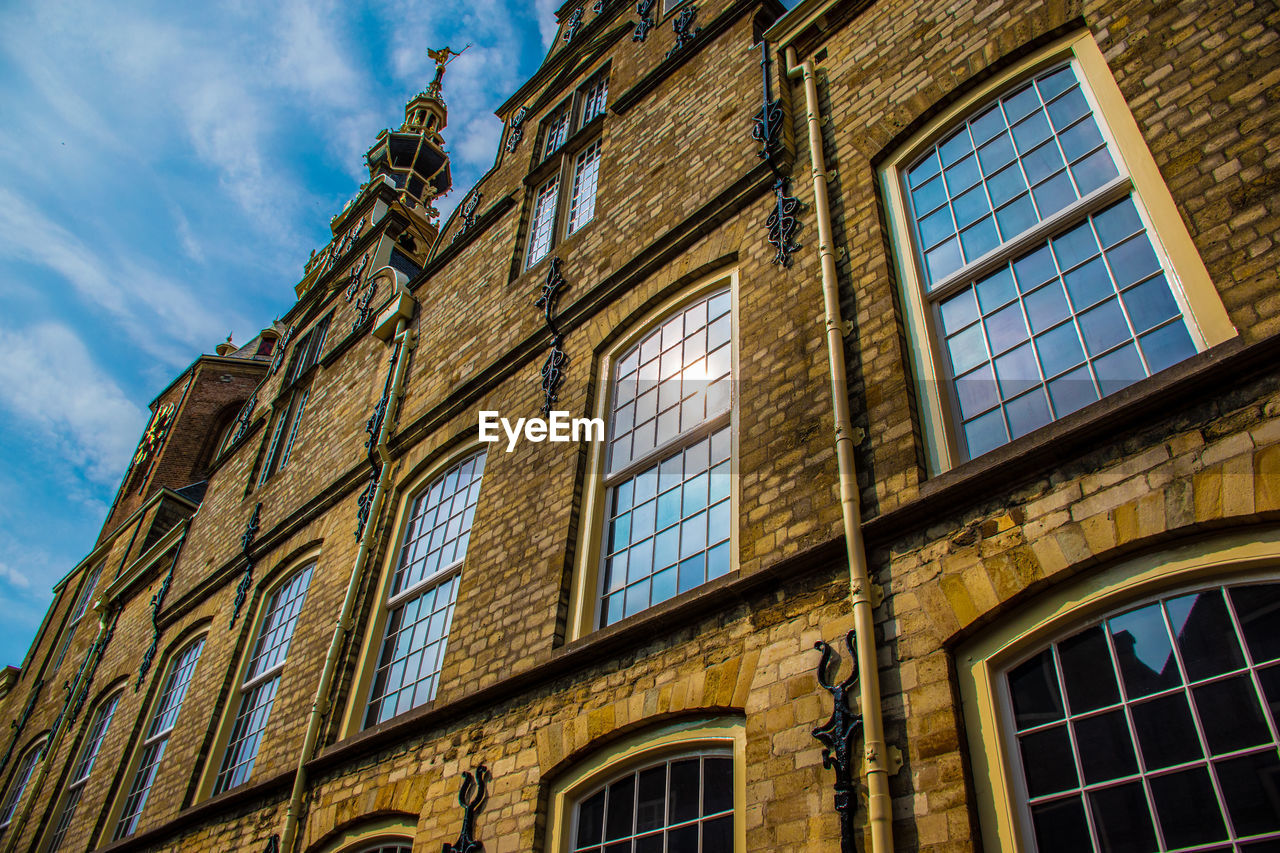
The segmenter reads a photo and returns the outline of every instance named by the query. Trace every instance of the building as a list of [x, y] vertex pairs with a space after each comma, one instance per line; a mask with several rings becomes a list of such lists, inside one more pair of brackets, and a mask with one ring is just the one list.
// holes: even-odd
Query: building
[[[559, 33], [541, 69], [497, 110], [506, 127], [494, 166], [439, 229], [430, 202], [449, 187], [442, 51], [436, 78], [369, 152], [370, 181], [333, 221], [333, 242], [308, 262], [293, 310], [247, 347], [201, 358], [162, 394], [96, 549], [68, 574], [21, 670], [7, 672], [0, 811], [4, 849], [379, 851], [650, 851], [1273, 850], [1280, 841], [1280, 287], [1280, 145], [1280, 16], [1273, 3], [804, 1], [788, 12], [771, 0], [574, 0], [559, 11]], [[516, 440], [480, 441], [482, 413], [529, 419], [553, 410], [604, 421], [607, 441], [552, 441], [528, 426]], [[860, 717], [833, 713], [833, 695], [856, 706]]]

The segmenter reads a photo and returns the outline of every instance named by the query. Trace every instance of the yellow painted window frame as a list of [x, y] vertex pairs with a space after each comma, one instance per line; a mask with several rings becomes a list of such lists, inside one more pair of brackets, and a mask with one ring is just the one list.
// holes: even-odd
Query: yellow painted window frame
[[1200, 584], [1275, 578], [1280, 570], [1280, 527], [1253, 529], [1128, 560], [1101, 572], [1060, 586], [961, 646], [956, 650], [956, 667], [981, 833], [981, 849], [995, 853], [1032, 850], [1031, 832], [1018, 801], [1019, 782], [1012, 736], [1013, 727], [1003, 676], [1019, 659], [1070, 633], [1073, 628], [1147, 598]]
[[672, 295], [631, 323], [626, 334], [611, 345], [601, 358], [598, 380], [604, 393], [596, 395], [595, 408], [590, 416], [602, 419], [605, 425], [605, 441], [588, 443], [587, 480], [582, 510], [584, 523], [570, 590], [570, 614], [566, 640], [573, 641], [597, 631], [600, 580], [605, 556], [604, 547], [609, 489], [604, 485], [612, 426], [615, 364], [634, 346], [677, 311], [727, 285], [730, 294], [731, 372], [730, 384], [733, 389], [729, 415], [731, 488], [730, 503], [730, 575], [739, 569], [740, 477], [736, 476], [739, 458], [740, 315], [739, 270], [735, 267], [703, 277]]
[[690, 720], [642, 733], [607, 746], [574, 766], [550, 787], [550, 807], [545, 850], [549, 853], [567, 853], [570, 845], [570, 830], [573, 825], [573, 812], [581, 796], [613, 778], [654, 762], [686, 752], [717, 748], [730, 750], [733, 760], [734, 853], [746, 853], [746, 736], [744, 719], [726, 716]]
[[406, 844], [412, 849], [416, 832], [416, 823], [406, 816], [385, 818], [361, 823], [342, 831], [320, 849], [321, 853], [348, 853], [364, 850], [376, 845]]
[[[396, 491], [398, 503], [396, 517], [390, 532], [392, 547], [387, 548], [376, 589], [375, 610], [366, 627], [340, 732], [344, 738], [357, 734], [365, 729], [363, 722], [367, 709], [370, 688], [385, 639], [385, 626], [390, 609], [388, 605], [389, 591], [403, 546], [403, 539], [414, 501], [429, 487], [434, 479], [443, 475], [455, 464], [482, 450], [486, 455], [486, 476], [489, 469], [488, 449], [497, 446], [477, 441], [464, 443], [433, 460], [423, 469], [409, 473]], [[436, 584], [452, 576], [462, 579], [471, 549], [468, 543], [468, 553], [454, 566], [435, 575]], [[449, 655], [450, 644], [446, 638], [444, 655]], [[473, 518], [472, 531], [477, 527]], [[375, 519], [369, 519], [369, 524], [375, 524]], [[480, 490], [484, 491], [483, 476]], [[437, 684], [437, 695], [442, 682]], [[451, 623], [450, 637], [454, 631]]]
[[1142, 134], [1091, 32], [1085, 31], [1064, 38], [1013, 65], [942, 112], [908, 142], [894, 152], [878, 172], [879, 183], [884, 194], [895, 269], [899, 277], [909, 349], [914, 369], [928, 470], [934, 476], [965, 461], [957, 446], [956, 431], [941, 385], [947, 375], [915, 254], [903, 186], [906, 169], [940, 138], [1005, 89], [1057, 63], [1070, 60], [1079, 73], [1082, 90], [1090, 97], [1104, 137], [1134, 186], [1131, 196], [1150, 221], [1148, 232], [1157, 255], [1166, 263], [1166, 273], [1176, 297], [1186, 308], [1184, 318], [1193, 340], [1202, 351], [1237, 335]]

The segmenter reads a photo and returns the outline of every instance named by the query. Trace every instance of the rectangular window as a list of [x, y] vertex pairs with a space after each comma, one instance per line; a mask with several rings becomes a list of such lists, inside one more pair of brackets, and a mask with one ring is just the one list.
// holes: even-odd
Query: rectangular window
[[112, 840], [119, 840], [134, 833], [152, 787], [170, 735], [176, 722], [205, 642], [203, 635], [185, 648], [176, 658], [165, 682], [150, 724], [147, 729], [135, 776], [124, 802]]
[[79, 592], [69, 621], [53, 663], [49, 671], [51, 675], [57, 672], [62, 663], [69, 648], [79, 621], [84, 615], [88, 608], [105, 563], [99, 563], [88, 575]]
[[273, 595], [266, 609], [241, 689], [242, 698], [213, 792], [217, 794], [249, 780], [277, 692], [292, 636], [305, 599], [314, 567], [313, 563], [290, 578]]
[[277, 420], [258, 481], [259, 486], [265, 483], [274, 473], [284, 470], [287, 464], [302, 421], [310, 389], [303, 388], [293, 394], [287, 406]]
[[1099, 55], [1100, 71], [1086, 78], [1082, 58], [1098, 51], [1091, 38], [1080, 38], [1074, 55], [1027, 73], [1011, 72], [1012, 84], [972, 103], [957, 119], [942, 119], [923, 151], [888, 168], [889, 196], [898, 202], [910, 249], [898, 255], [908, 287], [907, 312], [922, 369], [934, 371], [939, 382], [921, 381], [933, 462], [938, 469], [984, 454], [1193, 355], [1229, 325], [1205, 273], [1207, 297], [1195, 295], [1175, 269], [1153, 222], [1184, 232], [1176, 215], [1153, 214], [1149, 205], [1168, 197], [1162, 186], [1144, 188], [1126, 168], [1127, 158], [1150, 157], [1139, 135], [1120, 156], [1121, 138], [1108, 122], [1133, 124], [1130, 115], [1103, 111], [1089, 83], [1114, 86]]
[[459, 570], [465, 556], [484, 469], [485, 455], [479, 452], [453, 465], [414, 499], [388, 597], [388, 615], [381, 651], [370, 694], [364, 726], [373, 726], [435, 698], [459, 582]]
[[544, 137], [543, 159], [549, 157], [563, 145], [567, 139], [570, 125], [571, 109], [571, 103], [566, 103], [556, 110], [547, 121]]
[[322, 352], [332, 315], [327, 315], [312, 326], [313, 327], [295, 344], [293, 360], [286, 376], [285, 386], [291, 385], [315, 365], [319, 359]]
[[597, 141], [578, 155], [575, 162], [573, 190], [569, 218], [569, 233], [573, 233], [592, 219], [594, 215], [601, 148], [601, 143]]
[[121, 693], [116, 693], [98, 709], [87, 731], [86, 739], [79, 758], [68, 784], [63, 805], [48, 847], [48, 851], [56, 851], [60, 849], [81, 797], [86, 783], [92, 770], [120, 698]]
[[586, 126], [591, 120], [605, 113], [608, 90], [608, 74], [601, 74], [584, 89], [582, 100], [582, 111], [580, 126]]
[[555, 215], [559, 186], [559, 176], [558, 174], [538, 189], [535, 202], [530, 237], [528, 264], [532, 265], [547, 255], [550, 250], [555, 222]]
[[28, 785], [43, 754], [46, 742], [42, 741], [29, 750], [15, 774], [11, 787], [2, 807], [0, 807], [0, 828], [7, 827], [12, 821]]
[[730, 292], [725, 290], [703, 298], [664, 320], [618, 360], [614, 378], [609, 456], [605, 482], [608, 490], [599, 626], [609, 625], [726, 573], [731, 568], [731, 479], [732, 337]]

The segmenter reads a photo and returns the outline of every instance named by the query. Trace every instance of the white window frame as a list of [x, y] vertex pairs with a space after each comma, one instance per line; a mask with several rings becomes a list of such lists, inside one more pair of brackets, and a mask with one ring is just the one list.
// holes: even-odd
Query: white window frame
[[123, 693], [121, 688], [113, 693], [100, 703], [87, 730], [86, 739], [74, 764], [71, 777], [67, 783], [52, 829], [46, 850], [53, 853], [61, 848], [82, 796]]
[[[133, 835], [136, 831], [157, 777], [171, 736], [196, 673], [208, 635], [201, 634], [184, 643], [171, 659], [159, 692], [153, 704], [143, 739], [130, 763], [130, 772], [126, 775], [132, 779], [128, 788], [120, 790], [119, 803], [107, 825], [112, 826], [112, 840], [116, 841]], [[173, 717], [164, 729], [155, 729], [161, 720], [171, 713]], [[124, 811], [137, 793], [136, 807], [127, 815]], [[141, 762], [151, 752], [156, 756], [145, 766]], [[193, 656], [188, 671], [182, 675], [189, 654]], [[179, 686], [175, 680], [180, 677], [186, 678]], [[176, 701], [169, 700], [176, 692]]]
[[1133, 199], [1197, 350], [1212, 347], [1236, 334], [1141, 133], [1092, 35], [1087, 32], [1067, 37], [1012, 66], [948, 108], [890, 157], [878, 174], [887, 209], [895, 264], [902, 285], [903, 305], [918, 397], [921, 403], [921, 424], [929, 473], [936, 474], [966, 462], [945, 355], [934, 307], [921, 271], [905, 191], [905, 172], [925, 152], [1000, 95], [1055, 65], [1070, 61], [1121, 176], [1102, 188], [947, 277], [944, 281], [974, 280], [1045, 239], [1082, 222], [1086, 216], [1127, 195]]
[[[259, 620], [252, 649], [245, 662], [235, 713], [226, 732], [226, 740], [215, 753], [221, 755], [213, 783], [212, 793], [216, 795], [248, 781], [251, 777], [279, 687], [292, 639], [305, 604], [310, 584], [314, 577], [316, 562], [312, 561], [288, 574], [273, 590]], [[259, 715], [258, 731], [247, 734], [241, 730], [241, 720]], [[272, 658], [261, 670], [257, 670], [257, 662], [264, 657]], [[264, 647], [269, 638], [276, 640], [271, 648]], [[265, 700], [261, 698], [263, 693], [270, 693]], [[300, 584], [300, 589], [293, 589], [295, 583]], [[289, 599], [281, 599], [287, 592]], [[283, 619], [277, 618], [283, 612]]]
[[43, 753], [47, 745], [48, 739], [46, 735], [35, 742], [26, 752], [13, 777], [0, 810], [0, 830], [7, 828], [17, 814], [36, 768], [44, 757]]
[[[739, 272], [735, 269], [709, 275], [683, 288], [637, 319], [628, 333], [622, 336], [602, 357], [600, 379], [605, 392], [597, 396], [595, 416], [605, 421], [607, 441], [589, 443], [587, 463], [591, 486], [586, 490], [583, 513], [584, 541], [578, 555], [571, 587], [571, 614], [568, 629], [570, 641], [597, 631], [600, 624], [607, 543], [607, 525], [613, 486], [650, 465], [656, 464], [677, 448], [693, 443], [723, 427], [728, 427], [730, 440], [730, 495], [729, 576], [738, 569], [740, 486], [738, 474], [738, 396], [740, 338], [739, 333]], [[731, 348], [730, 385], [732, 389], [728, 412], [706, 420], [696, 428], [680, 435], [620, 469], [610, 471], [610, 447], [613, 436], [613, 417], [616, 368], [623, 357], [650, 333], [680, 311], [716, 292], [725, 289], [729, 292]]]
[[[365, 638], [365, 649], [354, 695], [359, 699], [350, 705], [344, 729], [352, 734], [379, 723], [369, 722], [374, 701], [385, 701], [390, 696], [425, 679], [401, 683], [397, 689], [375, 698], [373, 694], [388, 641], [387, 633], [394, 613], [435, 592], [445, 583], [452, 583], [451, 600], [443, 607], [436, 607], [431, 613], [447, 610], [441, 634], [429, 697], [385, 718], [384, 722], [432, 701], [438, 692], [462, 576], [488, 460], [485, 446], [470, 445], [438, 462], [405, 489], [405, 497], [394, 535], [397, 547], [390, 550], [380, 587], [382, 602]], [[406, 548], [423, 540], [423, 536], [410, 537], [418, 532], [415, 505], [439, 483], [444, 483], [452, 472], [459, 470], [470, 461], [472, 465], [472, 480], [467, 489], [476, 488], [475, 503], [469, 498], [464, 503], [462, 517], [471, 516], [464, 530], [461, 521], [456, 536], [450, 537], [446, 526], [445, 535], [454, 548], [451, 561], [440, 563], [398, 591], [393, 591], [406, 555]], [[465, 534], [467, 543], [458, 554], [457, 543]], [[433, 644], [429, 635], [425, 635], [422, 650]], [[474, 468], [477, 464], [483, 468], [477, 476]], [[454, 497], [462, 493], [455, 489]]]
[[[556, 246], [594, 220], [603, 150], [603, 134], [584, 130], [595, 124], [607, 111], [608, 88], [611, 66], [607, 63], [587, 77], [585, 81], [548, 113], [540, 124], [535, 149], [534, 172], [543, 175], [534, 186], [530, 205], [529, 230], [523, 250], [523, 269], [532, 269], [552, 254]], [[550, 160], [556, 164], [551, 171], [544, 167]]]
[[1083, 579], [1061, 584], [963, 643], [955, 652], [964, 729], [974, 778], [986, 781], [974, 793], [982, 836], [977, 847], [987, 853], [1030, 853], [1035, 850], [1032, 832], [1022, 805], [1025, 800], [1005, 674], [1052, 642], [1070, 636], [1102, 616], [1120, 613], [1147, 601], [1214, 586], [1276, 581], [1280, 576], [1280, 528], [1240, 532], [1126, 560]]
[[55, 659], [50, 669], [47, 678], [51, 678], [57, 672], [64, 660], [79, 622], [88, 609], [91, 597], [99, 581], [107, 561], [102, 560], [91, 570], [78, 593], [74, 607], [66, 628]]

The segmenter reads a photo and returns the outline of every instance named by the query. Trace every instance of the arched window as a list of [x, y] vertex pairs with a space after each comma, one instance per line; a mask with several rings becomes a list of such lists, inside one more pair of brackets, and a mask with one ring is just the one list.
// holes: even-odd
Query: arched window
[[605, 499], [596, 627], [606, 626], [727, 573], [732, 565], [733, 516], [731, 498], [733, 379], [733, 323], [731, 290], [726, 288], [707, 293], [664, 315], [616, 360], [610, 372], [609, 441], [604, 469]]
[[250, 776], [278, 689], [293, 633], [303, 606], [315, 564], [312, 563], [288, 578], [272, 595], [264, 613], [240, 689], [240, 706], [233, 725], [213, 791], [216, 794], [247, 781]]
[[175, 657], [168, 671], [149, 724], [146, 729], [133, 780], [123, 801], [114, 833], [113, 841], [133, 835], [147, 800], [192, 679], [206, 638], [202, 635], [184, 647]]
[[87, 731], [84, 742], [68, 783], [59, 815], [47, 849], [52, 852], [60, 849], [99, 753], [123, 691], [117, 691], [100, 704], [93, 716]]
[[22, 800], [23, 795], [43, 756], [46, 740], [43, 738], [27, 750], [13, 777], [8, 793], [0, 807], [0, 830], [8, 826], [12, 821]]
[[906, 290], [905, 308], [918, 367], [934, 467], [941, 468], [981, 455], [1185, 359], [1235, 333], [1091, 34], [1086, 34], [1020, 65], [939, 118], [897, 156], [883, 174], [899, 242], [898, 262]]
[[1264, 850], [1280, 843], [1280, 581], [1260, 581], [1204, 586], [1168, 594], [1108, 614], [1057, 639], [1006, 669], [1003, 683], [1020, 806], [1032, 849], [1040, 851], [1167, 850]]
[[364, 723], [367, 728], [432, 700], [437, 689], [458, 586], [484, 470], [485, 454], [477, 451], [454, 463], [413, 498], [387, 594], [387, 611], [379, 657], [372, 677]]

